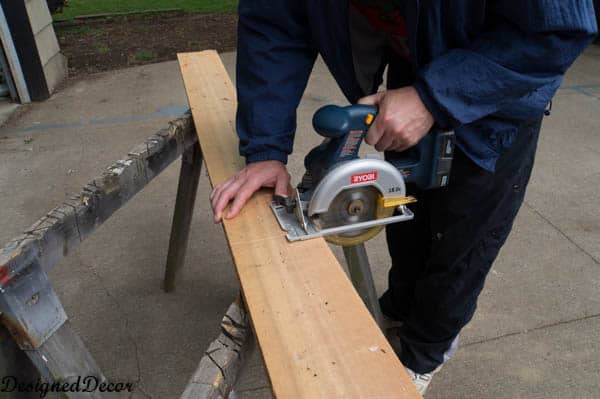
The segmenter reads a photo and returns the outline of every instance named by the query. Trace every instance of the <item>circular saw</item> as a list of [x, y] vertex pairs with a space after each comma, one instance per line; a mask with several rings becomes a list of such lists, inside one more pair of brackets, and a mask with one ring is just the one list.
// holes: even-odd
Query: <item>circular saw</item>
[[292, 241], [323, 237], [331, 243], [343, 246], [358, 245], [376, 236], [386, 224], [410, 220], [415, 216], [406, 205], [416, 201], [415, 197], [406, 196], [406, 182], [413, 182], [422, 188], [442, 187], [447, 184], [454, 146], [454, 135], [450, 133], [430, 133], [414, 148], [408, 152], [399, 154], [386, 160], [370, 158], [358, 158], [358, 151], [365, 135], [378, 113], [375, 107], [363, 105], [341, 107], [330, 105], [319, 109], [313, 118], [313, 126], [318, 133], [325, 137], [323, 143], [311, 150], [305, 158], [306, 171], [292, 198], [274, 196], [271, 207], [282, 228], [287, 231], [287, 239]]

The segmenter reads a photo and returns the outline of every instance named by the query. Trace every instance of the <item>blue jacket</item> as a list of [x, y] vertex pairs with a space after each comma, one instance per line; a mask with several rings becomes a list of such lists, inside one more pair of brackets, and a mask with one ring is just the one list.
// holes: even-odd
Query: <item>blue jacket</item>
[[[482, 168], [493, 171], [498, 154], [511, 143], [519, 125], [525, 121], [540, 116], [558, 88], [567, 69], [593, 38], [597, 30], [592, 0], [406, 0], [406, 17], [411, 53], [418, 77], [414, 85], [439, 127], [455, 129], [457, 145]], [[287, 155], [291, 153], [296, 125], [296, 111], [317, 54], [321, 55], [348, 100], [353, 103], [364, 95], [355, 79], [348, 27], [348, 0], [239, 0], [239, 13], [237, 79], [238, 100], [237, 129], [240, 140], [240, 151], [247, 161], [276, 160], [287, 162]]]

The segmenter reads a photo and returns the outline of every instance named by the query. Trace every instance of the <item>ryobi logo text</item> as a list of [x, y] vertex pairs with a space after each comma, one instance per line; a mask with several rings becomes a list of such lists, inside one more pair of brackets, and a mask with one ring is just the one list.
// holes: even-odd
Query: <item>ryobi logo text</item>
[[371, 171], [373, 172], [369, 172], [357, 174], [352, 175], [350, 181], [351, 184], [355, 184], [369, 182], [378, 180], [377, 179], [378, 175], [377, 171]]

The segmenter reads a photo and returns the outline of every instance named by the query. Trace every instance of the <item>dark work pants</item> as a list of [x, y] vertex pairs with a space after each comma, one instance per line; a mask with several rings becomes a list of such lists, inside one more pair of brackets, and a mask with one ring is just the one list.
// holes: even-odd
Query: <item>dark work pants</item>
[[446, 188], [422, 191], [409, 184], [407, 191], [419, 199], [411, 207], [415, 215], [414, 220], [388, 226], [386, 231], [392, 266], [389, 276], [389, 287], [380, 300], [382, 311], [388, 316], [405, 322], [399, 330], [402, 363], [415, 372], [424, 373], [432, 371], [443, 362], [443, 355], [459, 332], [471, 319], [475, 311], [477, 300], [491, 266], [510, 231], [515, 217], [522, 203], [533, 164], [541, 122], [541, 117], [523, 124], [516, 135], [514, 144], [500, 156], [494, 173], [482, 169], [457, 148], [452, 167], [450, 183]]
[[[386, 228], [388, 246], [392, 261], [388, 289], [379, 300], [383, 313], [392, 318], [405, 321], [399, 332], [401, 347], [400, 359], [405, 366], [418, 373], [428, 373], [443, 363], [445, 353], [462, 328], [470, 321], [475, 311], [477, 300], [493, 262], [509, 234], [515, 217], [522, 203], [533, 165], [542, 116], [520, 126], [512, 146], [502, 153], [493, 173], [479, 167], [457, 148], [453, 162], [449, 187], [423, 191], [412, 185], [407, 185], [408, 194], [415, 195], [419, 201], [410, 207], [416, 215], [412, 221], [391, 225]], [[390, 89], [411, 85], [415, 75], [415, 67], [388, 47], [384, 62], [388, 64], [387, 85]]]

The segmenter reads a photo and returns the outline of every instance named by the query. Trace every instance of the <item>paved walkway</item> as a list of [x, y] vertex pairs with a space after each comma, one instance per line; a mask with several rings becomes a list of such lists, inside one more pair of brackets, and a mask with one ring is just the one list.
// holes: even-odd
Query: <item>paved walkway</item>
[[[436, 377], [427, 398], [597, 398], [600, 394], [600, 136], [600, 47], [592, 47], [576, 62], [555, 99], [553, 115], [545, 119], [534, 175], [513, 232], [489, 276], [475, 319], [464, 331], [458, 355]], [[134, 398], [177, 399], [210, 341], [216, 336], [219, 320], [239, 289], [221, 227], [212, 225], [208, 204], [209, 182], [202, 176], [184, 276], [175, 294], [165, 295], [160, 289], [177, 181], [178, 164], [174, 164], [50, 273], [74, 325], [110, 379], [138, 382]], [[176, 62], [167, 62], [96, 75], [72, 82], [46, 102], [23, 107], [0, 131], [0, 190], [3, 202], [0, 215], [0, 243], [13, 237], [96, 175], [104, 168], [186, 108], [186, 100]], [[323, 64], [317, 64], [299, 112], [300, 126], [290, 167], [294, 178], [300, 178], [302, 156], [321, 139], [310, 131], [310, 116], [320, 105], [344, 102]], [[243, 398], [269, 398], [270, 394], [259, 356], [251, 360], [240, 387]], [[368, 243], [378, 289], [383, 291], [389, 262], [382, 236]], [[224, 54], [225, 63], [232, 72], [235, 54]]]

